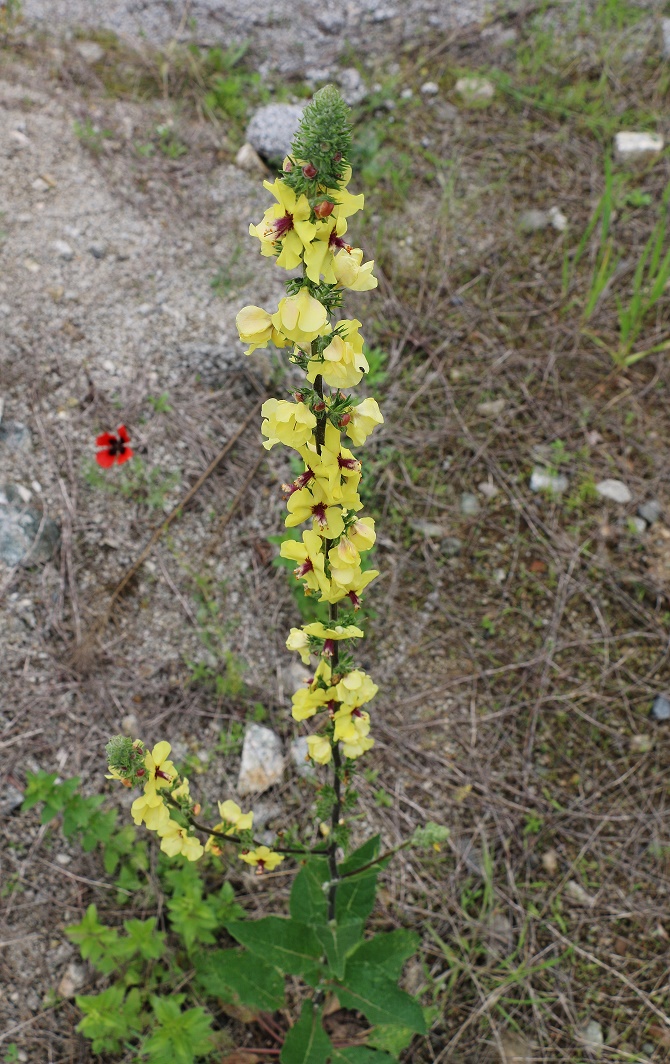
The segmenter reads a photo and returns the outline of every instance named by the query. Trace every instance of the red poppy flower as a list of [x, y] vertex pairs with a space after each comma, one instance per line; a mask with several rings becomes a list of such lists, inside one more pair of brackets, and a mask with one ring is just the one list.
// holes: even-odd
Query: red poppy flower
[[133, 457], [133, 450], [128, 446], [130, 439], [125, 426], [120, 425], [116, 436], [110, 433], [103, 433], [96, 438], [96, 446], [101, 449], [96, 454], [96, 461], [102, 468], [108, 468], [116, 463], [121, 464]]

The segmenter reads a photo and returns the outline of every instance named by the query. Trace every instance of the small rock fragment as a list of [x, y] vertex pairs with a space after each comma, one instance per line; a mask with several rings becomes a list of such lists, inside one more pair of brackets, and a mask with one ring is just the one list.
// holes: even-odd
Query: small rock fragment
[[31, 184], [32, 189], [37, 192], [44, 192], [48, 191], [50, 187], [48, 183], [40, 177], [37, 177]]
[[550, 219], [547, 212], [537, 209], [529, 209], [522, 212], [518, 218], [518, 226], [521, 231], [528, 234], [540, 231], [546, 229], [550, 224]]
[[626, 131], [615, 134], [615, 158], [621, 162], [636, 161], [661, 152], [664, 146], [664, 140], [662, 136], [645, 132]]
[[427, 81], [421, 86], [421, 90], [422, 95], [427, 96], [436, 96], [439, 92], [439, 88], [438, 84], [432, 81]]
[[586, 891], [576, 880], [570, 880], [566, 885], [565, 892], [566, 896], [573, 902], [584, 906], [590, 908], [594, 906], [595, 902], [594, 898], [586, 892]]
[[300, 105], [276, 103], [261, 107], [252, 117], [246, 132], [246, 139], [262, 158], [268, 162], [281, 165], [285, 156], [290, 154], [292, 141], [302, 118], [303, 109]]
[[670, 18], [663, 18], [661, 22], [662, 42], [662, 53], [665, 59], [670, 59]]
[[124, 716], [121, 721], [121, 728], [124, 734], [134, 739], [139, 737], [140, 724], [137, 717], [133, 712]]
[[97, 63], [104, 57], [105, 53], [101, 45], [94, 41], [89, 41], [81, 40], [75, 46], [76, 50], [81, 57], [87, 63], [91, 65]]
[[462, 549], [463, 543], [458, 537], [447, 536], [441, 541], [440, 550], [443, 555], [448, 558], [452, 558], [458, 556]]
[[637, 512], [640, 518], [650, 525], [654, 524], [661, 516], [662, 512], [662, 508], [660, 504], [657, 500], [653, 499], [640, 505]]
[[22, 792], [11, 783], [6, 782], [0, 791], [0, 815], [5, 816], [9, 816], [15, 811], [19, 809], [23, 802], [24, 796]]
[[558, 867], [558, 852], [553, 848], [549, 848], [542, 856], [542, 866], [544, 870], [548, 875], [553, 876], [556, 874]]
[[415, 531], [420, 533], [428, 538], [439, 539], [443, 538], [446, 534], [446, 530], [443, 525], [433, 522], [421, 520], [411, 521], [411, 526]]
[[315, 13], [315, 21], [317, 26], [325, 33], [331, 35], [339, 34], [344, 28], [346, 24], [346, 18], [343, 12], [336, 10], [321, 9], [320, 13]]
[[85, 966], [76, 962], [71, 962], [68, 966], [57, 987], [57, 993], [60, 998], [67, 999], [73, 998], [80, 988], [85, 984], [87, 976], [87, 971]]
[[298, 775], [303, 778], [314, 778], [314, 772], [312, 764], [308, 759], [308, 745], [306, 736], [300, 736], [292, 741], [290, 749], [291, 758]]
[[578, 1028], [577, 1034], [586, 1048], [590, 1049], [595, 1056], [600, 1056], [604, 1042], [603, 1030], [601, 1024], [594, 1020], [588, 1020]]
[[548, 210], [547, 215], [551, 226], [559, 232], [563, 232], [567, 228], [568, 222], [567, 216], [556, 206], [553, 206]]
[[533, 1049], [523, 1036], [515, 1032], [507, 1031], [501, 1035], [500, 1042], [501, 1064], [531, 1064], [534, 1058]]
[[670, 700], [665, 694], [658, 694], [654, 699], [651, 708], [650, 715], [652, 719], [658, 722], [665, 722], [670, 720]]
[[367, 94], [366, 86], [360, 73], [355, 67], [350, 67], [342, 70], [339, 74], [337, 79], [340, 86], [342, 97], [349, 106], [353, 106], [361, 102]]
[[652, 749], [654, 740], [650, 735], [642, 734], [631, 736], [630, 747], [632, 752], [641, 753], [645, 753]]
[[499, 958], [508, 956], [514, 950], [515, 937], [511, 921], [504, 913], [496, 912], [492, 916], [488, 923], [487, 932], [487, 941], [486, 945], [489, 956]]
[[629, 488], [622, 481], [615, 479], [606, 479], [596, 484], [595, 488], [596, 492], [602, 497], [621, 504], [628, 504], [632, 499], [632, 494]]
[[491, 500], [499, 494], [499, 490], [497, 486], [490, 481], [480, 482], [478, 486], [479, 491], [486, 499]]
[[466, 516], [476, 516], [480, 511], [481, 507], [479, 501], [475, 495], [469, 492], [461, 493], [460, 504], [460, 509], [462, 514]]
[[10, 566], [20, 565], [29, 566], [48, 561], [52, 556], [60, 539], [60, 529], [57, 523], [39, 510], [27, 507], [23, 496], [26, 490], [22, 485], [6, 484], [0, 487], [0, 561]]
[[249, 173], [256, 173], [266, 176], [269, 170], [257, 152], [251, 144], [245, 143], [238, 151], [235, 158], [235, 163], [237, 167]]
[[476, 407], [476, 412], [482, 416], [489, 417], [494, 417], [501, 413], [506, 404], [506, 399], [503, 397], [498, 399], [479, 403]]
[[88, 246], [89, 253], [95, 258], [100, 260], [105, 258], [107, 253], [107, 249], [106, 245], [94, 243]]
[[561, 494], [568, 488], [568, 481], [567, 476], [560, 474], [553, 474], [540, 467], [534, 467], [532, 471], [530, 482], [530, 487], [533, 492], [547, 492], [553, 494]]
[[0, 424], [0, 443], [10, 451], [28, 453], [32, 450], [32, 441], [30, 431], [26, 425], [22, 423], [14, 421], [7, 421]]
[[74, 252], [71, 246], [65, 240], [56, 240], [52, 242], [52, 247], [59, 257], [66, 261], [71, 261], [74, 256]]
[[30, 142], [28, 137], [21, 131], [16, 129], [9, 132], [9, 137], [19, 149], [28, 146]]
[[478, 103], [490, 101], [495, 96], [495, 86], [487, 79], [475, 76], [471, 76], [458, 79], [455, 86], [455, 90], [463, 99], [467, 103]]
[[271, 729], [252, 723], [247, 726], [244, 739], [237, 789], [240, 796], [256, 793], [262, 793], [272, 786], [281, 782], [284, 769], [284, 761], [281, 740]]
[[628, 525], [629, 529], [632, 533], [640, 535], [646, 531], [647, 525], [646, 521], [642, 517], [636, 516], [628, 517]]

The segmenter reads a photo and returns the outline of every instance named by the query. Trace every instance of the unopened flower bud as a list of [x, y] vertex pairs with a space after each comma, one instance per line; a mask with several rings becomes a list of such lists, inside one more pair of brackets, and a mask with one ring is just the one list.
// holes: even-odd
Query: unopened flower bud
[[330, 835], [331, 830], [329, 825], [325, 822], [321, 822], [319, 826], [319, 830], [322, 836], [327, 837]]
[[321, 401], [320, 401], [313, 406], [313, 412], [320, 412], [324, 410], [325, 408], [325, 402]]
[[348, 425], [351, 420], [351, 414], [347, 413], [342, 415], [339, 422], [341, 427]]
[[340, 162], [342, 159], [342, 153], [338, 150], [334, 155], [332, 160], [336, 163]]
[[331, 201], [325, 200], [314, 206], [314, 213], [318, 219], [324, 219], [332, 214], [335, 205]]
[[310, 180], [315, 178], [318, 172], [316, 167], [311, 163], [307, 163], [302, 169], [305, 177]]

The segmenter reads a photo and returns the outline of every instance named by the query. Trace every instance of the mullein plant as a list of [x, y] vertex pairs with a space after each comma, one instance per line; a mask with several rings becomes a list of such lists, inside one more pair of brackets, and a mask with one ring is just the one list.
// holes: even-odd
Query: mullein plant
[[[417, 936], [399, 930], [364, 940], [363, 925], [372, 908], [377, 874], [394, 851], [380, 856], [378, 836], [340, 862], [338, 853], [349, 846], [348, 816], [357, 800], [352, 781], [358, 760], [374, 747], [369, 706], [379, 688], [356, 663], [356, 645], [365, 634], [355, 619], [364, 592], [379, 572], [362, 567], [362, 556], [375, 545], [374, 519], [363, 515], [359, 494], [362, 466], [343, 437], [358, 448], [384, 419], [374, 397], [356, 403], [346, 391], [358, 385], [368, 370], [359, 320], [338, 317], [345, 291], [363, 292], [377, 287], [372, 261], [364, 262], [363, 252], [347, 242], [348, 220], [363, 208], [364, 197], [348, 191], [351, 172], [347, 157], [351, 140], [347, 108], [336, 90], [328, 85], [313, 97], [278, 178], [264, 185], [275, 200], [259, 223], [249, 227], [262, 252], [284, 270], [301, 272], [286, 281], [287, 293], [274, 312], [248, 305], [237, 314], [237, 327], [248, 354], [271, 343], [304, 373], [304, 381], [289, 399], [270, 398], [263, 404], [261, 430], [268, 450], [280, 443], [296, 452], [305, 468], [285, 489], [288, 528], [304, 526], [300, 540], [285, 539], [279, 553], [296, 564], [294, 571], [307, 595], [329, 604], [329, 623], [315, 622], [291, 629], [285, 645], [313, 669], [311, 679], [292, 696], [292, 717], [301, 723], [309, 721], [308, 756], [315, 765], [329, 766], [333, 781], [322, 785], [317, 803], [321, 840], [309, 846], [297, 832], [280, 834], [272, 848], [254, 839], [253, 812], [244, 812], [231, 798], [219, 803], [220, 821], [211, 828], [199, 822], [200, 807], [170, 760], [170, 744], [162, 740], [149, 751], [141, 741], [118, 736], [107, 745], [109, 777], [143, 789], [131, 809], [134, 821], [157, 833], [163, 852], [193, 861], [235, 845], [239, 857], [259, 874], [272, 871], [290, 855], [302, 864], [291, 894], [291, 920], [271, 917], [227, 925], [227, 931], [253, 955], [254, 981], [262, 983], [264, 968], [302, 975], [316, 991], [287, 1038], [280, 1060], [321, 1063], [331, 1059], [320, 1019], [325, 990], [333, 988], [343, 1006], [362, 1011], [372, 1023], [400, 1024], [409, 1037], [425, 1030], [420, 1006], [395, 985], [404, 960], [416, 950]], [[437, 850], [448, 831], [430, 823], [406, 843]], [[367, 1056], [332, 1056], [337, 1061], [389, 1061], [387, 1054], [366, 1049]], [[224, 950], [227, 979], [241, 962], [236, 950]], [[205, 962], [204, 986], [219, 986]], [[302, 1043], [314, 1049], [301, 1056]]]

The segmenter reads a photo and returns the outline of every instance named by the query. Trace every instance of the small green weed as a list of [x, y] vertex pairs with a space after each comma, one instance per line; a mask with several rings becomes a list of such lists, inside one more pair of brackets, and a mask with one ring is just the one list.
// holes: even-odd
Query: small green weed
[[82, 122], [75, 120], [73, 126], [75, 134], [84, 147], [94, 155], [100, 155], [104, 148], [104, 141], [114, 136], [112, 131], [107, 129], [101, 129], [93, 124], [88, 117]]
[[166, 391], [159, 396], [147, 396], [147, 401], [152, 407], [155, 413], [168, 413], [172, 412], [172, 408], [169, 402], [169, 396]]
[[158, 137], [158, 148], [167, 158], [174, 159], [179, 158], [188, 152], [188, 148], [180, 139], [171, 123], [166, 123], [156, 127], [156, 133]]
[[118, 493], [126, 499], [147, 505], [151, 509], [163, 509], [166, 503], [167, 496], [177, 488], [181, 480], [180, 474], [176, 472], [167, 473], [159, 466], [149, 469], [139, 456], [135, 456], [114, 473], [105, 472], [92, 460], [84, 467], [84, 480], [94, 489]]

